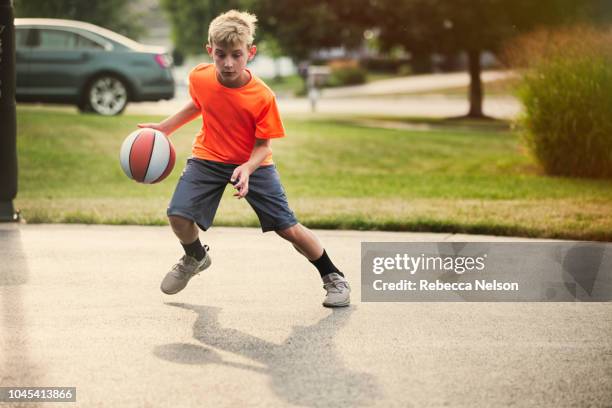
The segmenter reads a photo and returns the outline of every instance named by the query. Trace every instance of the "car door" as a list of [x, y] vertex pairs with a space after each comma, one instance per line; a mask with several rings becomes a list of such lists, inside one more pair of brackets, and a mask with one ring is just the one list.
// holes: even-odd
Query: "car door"
[[94, 54], [104, 51], [104, 46], [80, 35], [73, 31], [54, 27], [55, 28], [32, 28], [32, 46], [27, 56], [28, 69], [27, 80], [29, 89], [34, 93], [63, 99], [68, 98], [77, 98], [83, 79], [90, 69]]

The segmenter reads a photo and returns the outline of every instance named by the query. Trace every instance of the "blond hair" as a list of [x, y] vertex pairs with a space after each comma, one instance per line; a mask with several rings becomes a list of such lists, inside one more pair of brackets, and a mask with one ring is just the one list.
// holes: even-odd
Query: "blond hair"
[[257, 17], [247, 12], [242, 12], [235, 10], [231, 10], [216, 17], [210, 24], [208, 32], [208, 43], [211, 47], [214, 44], [224, 46], [234, 46], [242, 43], [250, 47], [253, 43], [256, 27]]

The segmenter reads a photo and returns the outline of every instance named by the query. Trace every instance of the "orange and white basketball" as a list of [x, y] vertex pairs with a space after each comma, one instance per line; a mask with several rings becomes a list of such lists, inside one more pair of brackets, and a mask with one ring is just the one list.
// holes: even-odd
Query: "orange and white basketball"
[[175, 163], [175, 151], [173, 146], [169, 139], [161, 132], [157, 130], [148, 128], [142, 128], [133, 132], [126, 138], [121, 147], [120, 156], [120, 160], [121, 166], [125, 174], [130, 178], [138, 182], [148, 184], [156, 183], [167, 177], [171, 172]]

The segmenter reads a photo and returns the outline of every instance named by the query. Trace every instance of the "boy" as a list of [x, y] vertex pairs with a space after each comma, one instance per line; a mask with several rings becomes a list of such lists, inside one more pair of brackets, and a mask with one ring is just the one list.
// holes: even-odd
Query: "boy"
[[163, 279], [160, 289], [167, 294], [175, 294], [182, 290], [192, 277], [210, 266], [211, 260], [207, 247], [200, 244], [198, 227], [205, 231], [211, 226], [217, 208], [226, 185], [230, 181], [236, 190], [234, 197], [246, 199], [258, 216], [263, 232], [274, 231], [288, 241], [318, 269], [327, 293], [323, 305], [327, 307], [349, 306], [350, 300], [350, 286], [342, 273], [336, 268], [313, 233], [299, 223], [290, 209], [278, 174], [272, 160], [271, 139], [285, 136], [284, 130], [273, 93], [260, 79], [251, 74], [245, 65], [256, 55], [256, 48], [253, 44], [256, 16], [233, 10], [216, 17], [210, 24], [206, 50], [213, 59], [214, 64], [201, 64], [194, 68], [189, 75], [190, 102], [178, 112], [159, 123], [145, 123], [137, 126], [157, 129], [169, 135], [186, 123], [201, 115], [204, 123], [193, 144], [192, 154], [178, 183], [167, 211], [171, 227], [184, 248], [185, 254]]

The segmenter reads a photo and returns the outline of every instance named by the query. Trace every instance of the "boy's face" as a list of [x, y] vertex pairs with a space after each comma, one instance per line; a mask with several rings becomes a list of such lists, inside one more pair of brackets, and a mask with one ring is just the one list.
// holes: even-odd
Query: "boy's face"
[[248, 82], [248, 74], [244, 71], [248, 62], [252, 60], [256, 53], [256, 48], [254, 45], [249, 48], [246, 44], [228, 45], [218, 45], [213, 43], [212, 46], [207, 44], [206, 48], [208, 53], [213, 59], [218, 76], [222, 83], [229, 86], [242, 86], [241, 82]]

